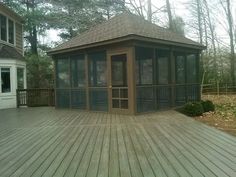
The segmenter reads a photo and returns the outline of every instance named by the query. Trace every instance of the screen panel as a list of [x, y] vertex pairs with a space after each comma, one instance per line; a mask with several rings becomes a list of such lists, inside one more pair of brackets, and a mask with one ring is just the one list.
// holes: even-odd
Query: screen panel
[[186, 60], [187, 64], [186, 68], [187, 70], [187, 83], [196, 83], [197, 81], [197, 58], [196, 54], [189, 54], [189, 56], [188, 54], [186, 58], [187, 62]]
[[176, 68], [176, 83], [179, 84], [185, 84], [185, 55], [181, 54], [182, 55], [176, 55], [175, 58], [176, 66], [175, 64]]
[[82, 109], [86, 109], [86, 90], [84, 89], [80, 89], [78, 90], [72, 90], [71, 93], [71, 107], [74, 108]]
[[89, 85], [93, 87], [98, 87], [107, 86], [107, 70], [106, 53], [104, 52], [98, 52], [96, 53], [91, 53], [88, 55], [89, 61]]
[[136, 91], [137, 97], [136, 99], [137, 103], [137, 112], [143, 112], [154, 111], [155, 109], [155, 104], [154, 97], [155, 99], [154, 94], [153, 87], [139, 87], [141, 88], [137, 88], [137, 93]]
[[96, 111], [108, 111], [108, 96], [107, 89], [92, 89], [91, 87], [90, 92], [90, 109]]
[[171, 106], [171, 86], [159, 86], [156, 88], [157, 96], [157, 105], [158, 109], [167, 108]]
[[176, 106], [181, 106], [185, 104], [186, 102], [186, 86], [184, 85], [180, 85], [182, 86], [176, 86], [175, 93], [176, 96], [175, 101]]
[[156, 53], [157, 59], [157, 68], [156, 66], [157, 70], [157, 83], [161, 85], [169, 84], [170, 78], [169, 79], [170, 67], [169, 61], [170, 51], [168, 50], [157, 50], [157, 55]]
[[69, 59], [57, 59], [56, 62], [56, 87], [59, 88], [69, 88], [70, 86], [70, 81], [69, 64]]
[[69, 108], [70, 106], [70, 90], [68, 89], [56, 89], [56, 106], [59, 108]]
[[136, 54], [136, 85], [144, 85], [153, 84], [153, 63], [154, 49], [150, 48], [137, 47], [135, 48]]
[[86, 79], [85, 74], [85, 60], [84, 55], [79, 55], [77, 56], [73, 56], [71, 59], [71, 82], [72, 88], [75, 88], [84, 87], [86, 82], [85, 79]]

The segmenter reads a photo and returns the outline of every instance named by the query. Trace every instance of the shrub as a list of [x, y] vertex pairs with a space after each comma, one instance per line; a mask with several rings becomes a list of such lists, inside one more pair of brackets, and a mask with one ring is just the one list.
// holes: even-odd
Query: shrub
[[212, 101], [208, 100], [204, 101], [201, 101], [202, 107], [203, 105], [204, 112], [215, 111], [215, 106]]
[[182, 111], [183, 113], [187, 115], [192, 117], [197, 116], [201, 116], [204, 112], [204, 110], [202, 104], [199, 102], [188, 102], [190, 103], [186, 103], [183, 108]]

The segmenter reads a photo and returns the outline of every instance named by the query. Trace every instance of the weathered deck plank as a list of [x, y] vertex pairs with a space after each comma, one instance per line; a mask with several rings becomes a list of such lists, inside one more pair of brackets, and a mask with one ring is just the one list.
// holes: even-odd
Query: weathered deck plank
[[30, 108], [26, 109], [22, 109], [0, 110], [0, 177], [83, 177], [180, 177], [184, 176], [201, 177], [205, 176], [210, 177], [236, 177], [236, 138], [220, 131], [195, 121], [187, 117], [173, 111], [166, 111], [150, 114], [135, 116], [127, 116], [103, 113], [97, 113], [74, 110], [57, 110], [50, 108]]

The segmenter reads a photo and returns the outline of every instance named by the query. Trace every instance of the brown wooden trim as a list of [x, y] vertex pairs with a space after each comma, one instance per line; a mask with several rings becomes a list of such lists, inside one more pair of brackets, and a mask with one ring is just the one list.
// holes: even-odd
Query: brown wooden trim
[[[133, 83], [133, 67], [132, 51], [133, 53], [132, 48], [120, 47], [122, 48], [114, 48], [110, 50], [107, 51], [107, 55], [108, 73], [108, 93], [109, 101], [108, 103], [109, 107], [109, 111], [110, 113], [129, 114], [134, 114], [134, 100], [133, 93], [134, 87], [132, 83]], [[128, 93], [128, 109], [120, 109], [112, 108], [112, 88], [111, 61], [111, 57], [114, 55], [119, 55], [122, 54], [126, 54], [127, 66], [127, 75]]]

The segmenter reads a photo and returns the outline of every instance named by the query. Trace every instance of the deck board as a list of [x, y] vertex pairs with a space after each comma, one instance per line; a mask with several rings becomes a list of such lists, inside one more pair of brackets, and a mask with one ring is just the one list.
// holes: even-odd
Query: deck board
[[166, 111], [136, 116], [132, 116], [74, 110], [59, 110], [51, 108], [23, 108], [19, 109], [0, 110], [0, 177], [83, 177], [191, 177], [236, 177], [236, 138], [209, 126], [205, 125], [174, 111]]

